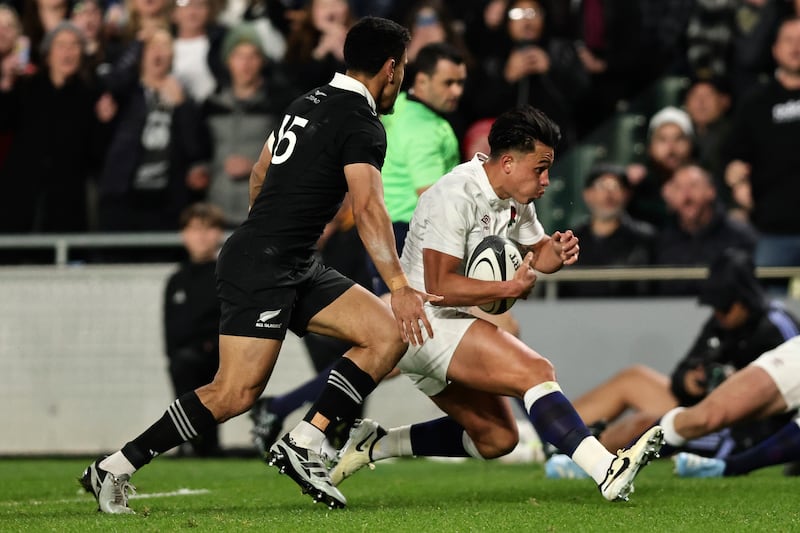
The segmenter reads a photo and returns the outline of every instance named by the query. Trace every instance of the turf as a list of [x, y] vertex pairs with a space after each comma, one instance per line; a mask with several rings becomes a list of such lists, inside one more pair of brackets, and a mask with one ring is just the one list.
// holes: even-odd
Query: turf
[[[132, 479], [142, 497], [130, 501], [137, 515], [115, 516], [97, 513], [93, 497], [78, 490], [76, 479], [89, 460], [68, 459], [0, 459], [0, 531], [43, 531], [66, 532], [105, 531], [273, 531], [288, 532], [411, 531], [415, 532], [506, 531], [582, 532], [587, 531], [727, 531], [797, 531], [800, 527], [800, 509], [796, 502], [800, 478], [785, 478], [778, 467], [766, 469], [741, 478], [690, 480], [674, 478], [669, 460], [659, 460], [642, 471], [630, 502], [606, 503], [590, 480], [546, 480], [541, 465], [507, 465], [491, 462], [440, 463], [417, 459], [377, 465], [376, 471], [362, 471], [341, 486], [350, 503], [345, 510], [331, 511], [300, 495], [298, 487], [255, 459], [159, 459]], [[207, 493], [153, 497], [156, 493], [171, 493], [183, 488]]]

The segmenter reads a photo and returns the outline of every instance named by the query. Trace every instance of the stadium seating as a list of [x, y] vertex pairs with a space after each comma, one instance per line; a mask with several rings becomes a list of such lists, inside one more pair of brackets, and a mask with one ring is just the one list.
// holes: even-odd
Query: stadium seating
[[606, 148], [598, 144], [583, 143], [576, 146], [557, 159], [550, 173], [550, 186], [547, 193], [537, 203], [537, 213], [545, 228], [556, 229], [564, 229], [572, 227], [579, 223], [587, 213], [582, 196], [583, 181], [586, 175], [595, 162], [606, 157]]

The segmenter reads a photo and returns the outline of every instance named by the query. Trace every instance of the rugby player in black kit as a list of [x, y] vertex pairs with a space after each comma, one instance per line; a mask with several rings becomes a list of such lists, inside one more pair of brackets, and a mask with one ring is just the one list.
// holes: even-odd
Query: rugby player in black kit
[[[326, 445], [325, 431], [331, 421], [352, 421], [359, 405], [404, 354], [408, 343], [422, 344], [422, 327], [433, 334], [422, 304], [439, 298], [410, 288], [397, 256], [391, 224], [384, 205], [380, 170], [386, 150], [386, 137], [378, 116], [391, 110], [403, 80], [409, 34], [405, 28], [385, 19], [365, 17], [350, 29], [344, 47], [347, 74], [337, 74], [330, 83], [301, 96], [288, 107], [278, 127], [269, 136], [250, 178], [251, 215], [227, 241], [218, 259], [217, 281], [221, 307], [220, 338], [220, 367], [212, 383], [177, 398], [158, 421], [116, 453], [92, 462], [80, 480], [83, 486], [97, 498], [99, 511], [110, 513], [133, 513], [127, 504], [130, 475], [154, 458], [211, 427], [247, 411], [265, 388], [288, 328], [299, 335], [311, 332], [337, 337], [355, 345], [332, 369], [326, 388], [301, 422], [272, 446], [268, 461], [297, 482], [306, 493], [332, 507], [343, 507], [347, 500], [331, 482], [322, 457]], [[315, 245], [326, 224], [332, 219], [349, 190], [359, 235], [392, 294], [391, 310], [370, 292], [314, 259]]]

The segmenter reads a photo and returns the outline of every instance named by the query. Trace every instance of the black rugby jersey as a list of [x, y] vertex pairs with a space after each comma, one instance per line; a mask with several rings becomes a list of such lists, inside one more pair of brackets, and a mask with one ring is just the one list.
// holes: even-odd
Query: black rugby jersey
[[386, 135], [365, 86], [351, 78], [338, 73], [329, 84], [310, 91], [290, 104], [270, 137], [272, 158], [263, 186], [252, 207], [248, 218], [243, 225], [263, 240], [267, 248], [264, 252], [277, 258], [302, 259], [310, 257], [325, 226], [334, 216], [342, 203], [347, 187], [344, 172], [344, 165], [355, 163], [368, 163], [381, 170], [386, 152]]

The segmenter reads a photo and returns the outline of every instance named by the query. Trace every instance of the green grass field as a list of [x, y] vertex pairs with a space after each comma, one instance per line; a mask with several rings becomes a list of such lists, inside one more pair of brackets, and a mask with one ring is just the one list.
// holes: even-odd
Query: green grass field
[[[611, 503], [604, 501], [590, 480], [545, 480], [541, 465], [506, 465], [495, 462], [438, 463], [420, 459], [378, 464], [375, 471], [364, 470], [341, 486], [348, 499], [348, 509], [333, 512], [301, 495], [295, 483], [254, 459], [201, 460], [160, 458], [133, 477], [140, 496], [130, 501], [137, 515], [114, 516], [97, 513], [93, 497], [80, 491], [76, 479], [89, 460], [0, 459], [0, 531], [42, 531], [65, 532], [106, 531], [279, 531], [283, 532], [410, 531], [416, 532], [487, 531], [532, 531], [555, 532], [613, 531], [651, 532], [658, 531], [800, 531], [800, 506], [798, 502], [800, 479], [783, 477], [779, 468], [771, 468], [737, 479], [689, 480], [674, 478], [669, 460], [659, 460], [641, 472], [630, 502]], [[183, 495], [173, 494], [180, 489], [191, 489]]]

